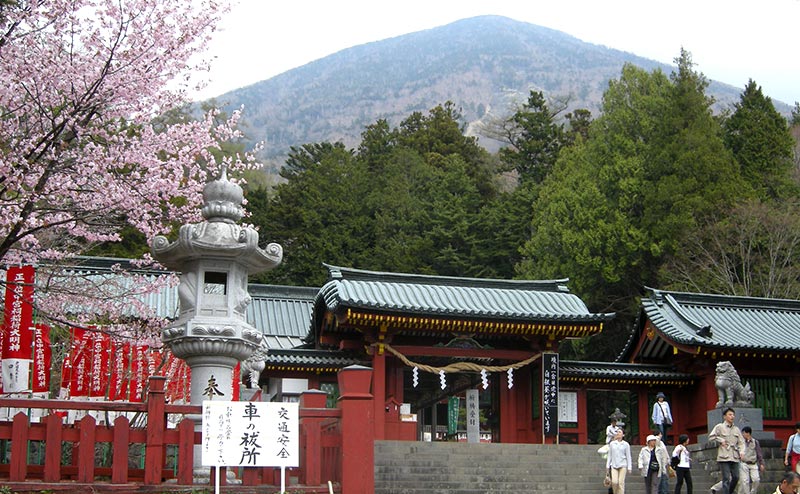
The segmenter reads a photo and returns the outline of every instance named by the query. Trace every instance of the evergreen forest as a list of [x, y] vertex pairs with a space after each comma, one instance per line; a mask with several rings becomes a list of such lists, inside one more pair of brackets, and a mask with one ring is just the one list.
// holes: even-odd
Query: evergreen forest
[[800, 298], [800, 224], [796, 146], [790, 130], [800, 123], [798, 108], [787, 122], [754, 80], [748, 81], [735, 105], [724, 113], [712, 112], [713, 98], [707, 94], [708, 80], [695, 70], [689, 52], [681, 51], [671, 75], [627, 64], [606, 89], [598, 116], [584, 109], [565, 113], [566, 105], [533, 90], [512, 115], [486, 126], [481, 132], [507, 145], [494, 155], [482, 148], [475, 137], [466, 136], [459, 108], [447, 101], [425, 112], [414, 112], [395, 127], [380, 119], [365, 128], [355, 148], [336, 142], [318, 142], [292, 147], [277, 186], [251, 185], [246, 190], [248, 221], [258, 227], [262, 242], [279, 242], [286, 250], [282, 266], [253, 282], [321, 287], [327, 278], [323, 263], [369, 270], [484, 278], [569, 279], [568, 286], [595, 312], [616, 312], [616, 319], [590, 341], [567, 341], [561, 349], [563, 358], [613, 360], [630, 333], [640, 297], [648, 287], [746, 296]]

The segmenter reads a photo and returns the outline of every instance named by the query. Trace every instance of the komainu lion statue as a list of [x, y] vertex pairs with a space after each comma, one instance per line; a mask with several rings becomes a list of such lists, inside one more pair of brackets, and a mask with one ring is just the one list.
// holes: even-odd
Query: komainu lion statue
[[716, 369], [715, 386], [717, 390], [719, 399], [715, 407], [721, 407], [724, 405], [730, 405], [752, 407], [753, 403], [754, 395], [750, 388], [749, 383], [742, 385], [739, 375], [732, 364], [728, 361], [717, 362]]

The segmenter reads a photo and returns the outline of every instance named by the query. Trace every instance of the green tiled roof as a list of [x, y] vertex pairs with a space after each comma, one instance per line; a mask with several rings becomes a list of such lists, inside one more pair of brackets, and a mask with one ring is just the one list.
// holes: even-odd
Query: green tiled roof
[[246, 317], [247, 321], [266, 335], [270, 336], [290, 338], [296, 342], [295, 346], [301, 345], [300, 340], [306, 336], [309, 331], [314, 300], [319, 290], [318, 288], [271, 285], [249, 284], [248, 291], [252, 300], [246, 310]]
[[265, 361], [267, 368], [278, 368], [283, 367], [293, 369], [340, 369], [352, 365], [370, 365], [368, 360], [364, 358], [360, 358], [356, 355], [350, 352], [334, 350], [302, 349], [298, 349], [276, 350], [270, 349], [266, 356]]
[[684, 385], [692, 383], [695, 377], [691, 374], [677, 371], [666, 365], [655, 365], [582, 361], [572, 361], [562, 360], [559, 364], [559, 377], [564, 382], [625, 383], [629, 382], [659, 384]]
[[[650, 295], [642, 300], [642, 313], [657, 330], [661, 338], [674, 344], [695, 347], [704, 347], [717, 350], [749, 350], [777, 352], [800, 352], [800, 302], [793, 300], [730, 296], [676, 292], [651, 289]], [[643, 319], [637, 327], [642, 331]], [[645, 344], [640, 353], [648, 351]]]
[[565, 280], [528, 281], [524, 280], [500, 280], [417, 275], [366, 271], [326, 265], [330, 272], [330, 281], [322, 287], [317, 298], [317, 309], [322, 304], [332, 313], [341, 308], [355, 308], [390, 313], [444, 317], [492, 319], [573, 323], [602, 322], [613, 318], [614, 314], [603, 314], [591, 313], [581, 299], [568, 291]]

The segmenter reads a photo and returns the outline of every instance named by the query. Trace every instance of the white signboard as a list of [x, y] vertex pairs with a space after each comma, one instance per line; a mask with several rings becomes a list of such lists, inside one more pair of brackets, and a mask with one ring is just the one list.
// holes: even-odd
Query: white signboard
[[571, 391], [561, 391], [559, 398], [559, 406], [558, 417], [560, 422], [571, 423], [578, 423], [577, 402], [577, 392]]
[[479, 398], [479, 391], [476, 389], [468, 389], [466, 392], [466, 417], [467, 439], [467, 443], [480, 443], [480, 421]]
[[202, 465], [207, 466], [276, 467], [299, 467], [299, 405], [294, 403], [239, 402], [224, 401], [204, 401], [202, 421]]

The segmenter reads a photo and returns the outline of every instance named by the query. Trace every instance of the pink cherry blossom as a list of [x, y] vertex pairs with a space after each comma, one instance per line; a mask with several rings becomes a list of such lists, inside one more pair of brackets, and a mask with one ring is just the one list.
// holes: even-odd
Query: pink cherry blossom
[[[239, 138], [238, 111], [220, 125], [213, 110], [197, 120], [165, 124], [155, 118], [186, 103], [188, 75], [206, 67], [204, 62], [197, 63], [221, 16], [227, 12], [227, 2], [205, 0], [25, 0], [2, 8], [0, 19], [0, 266], [16, 264], [55, 265], [82, 253], [96, 243], [120, 241], [120, 231], [129, 224], [149, 237], [170, 232], [177, 224], [199, 221], [203, 185], [225, 165], [230, 173], [256, 166], [252, 154], [225, 158], [224, 163], [216, 163], [210, 151], [228, 140]], [[83, 319], [135, 311], [146, 322], [150, 317], [140, 291], [156, 291], [175, 281], [171, 277], [154, 283], [148, 278], [133, 278], [143, 284], [123, 303], [113, 283], [95, 291], [92, 301], [80, 295], [82, 289], [64, 278], [52, 286], [52, 296], [40, 297], [41, 309], [55, 317], [78, 318], [76, 308], [86, 309]]]

